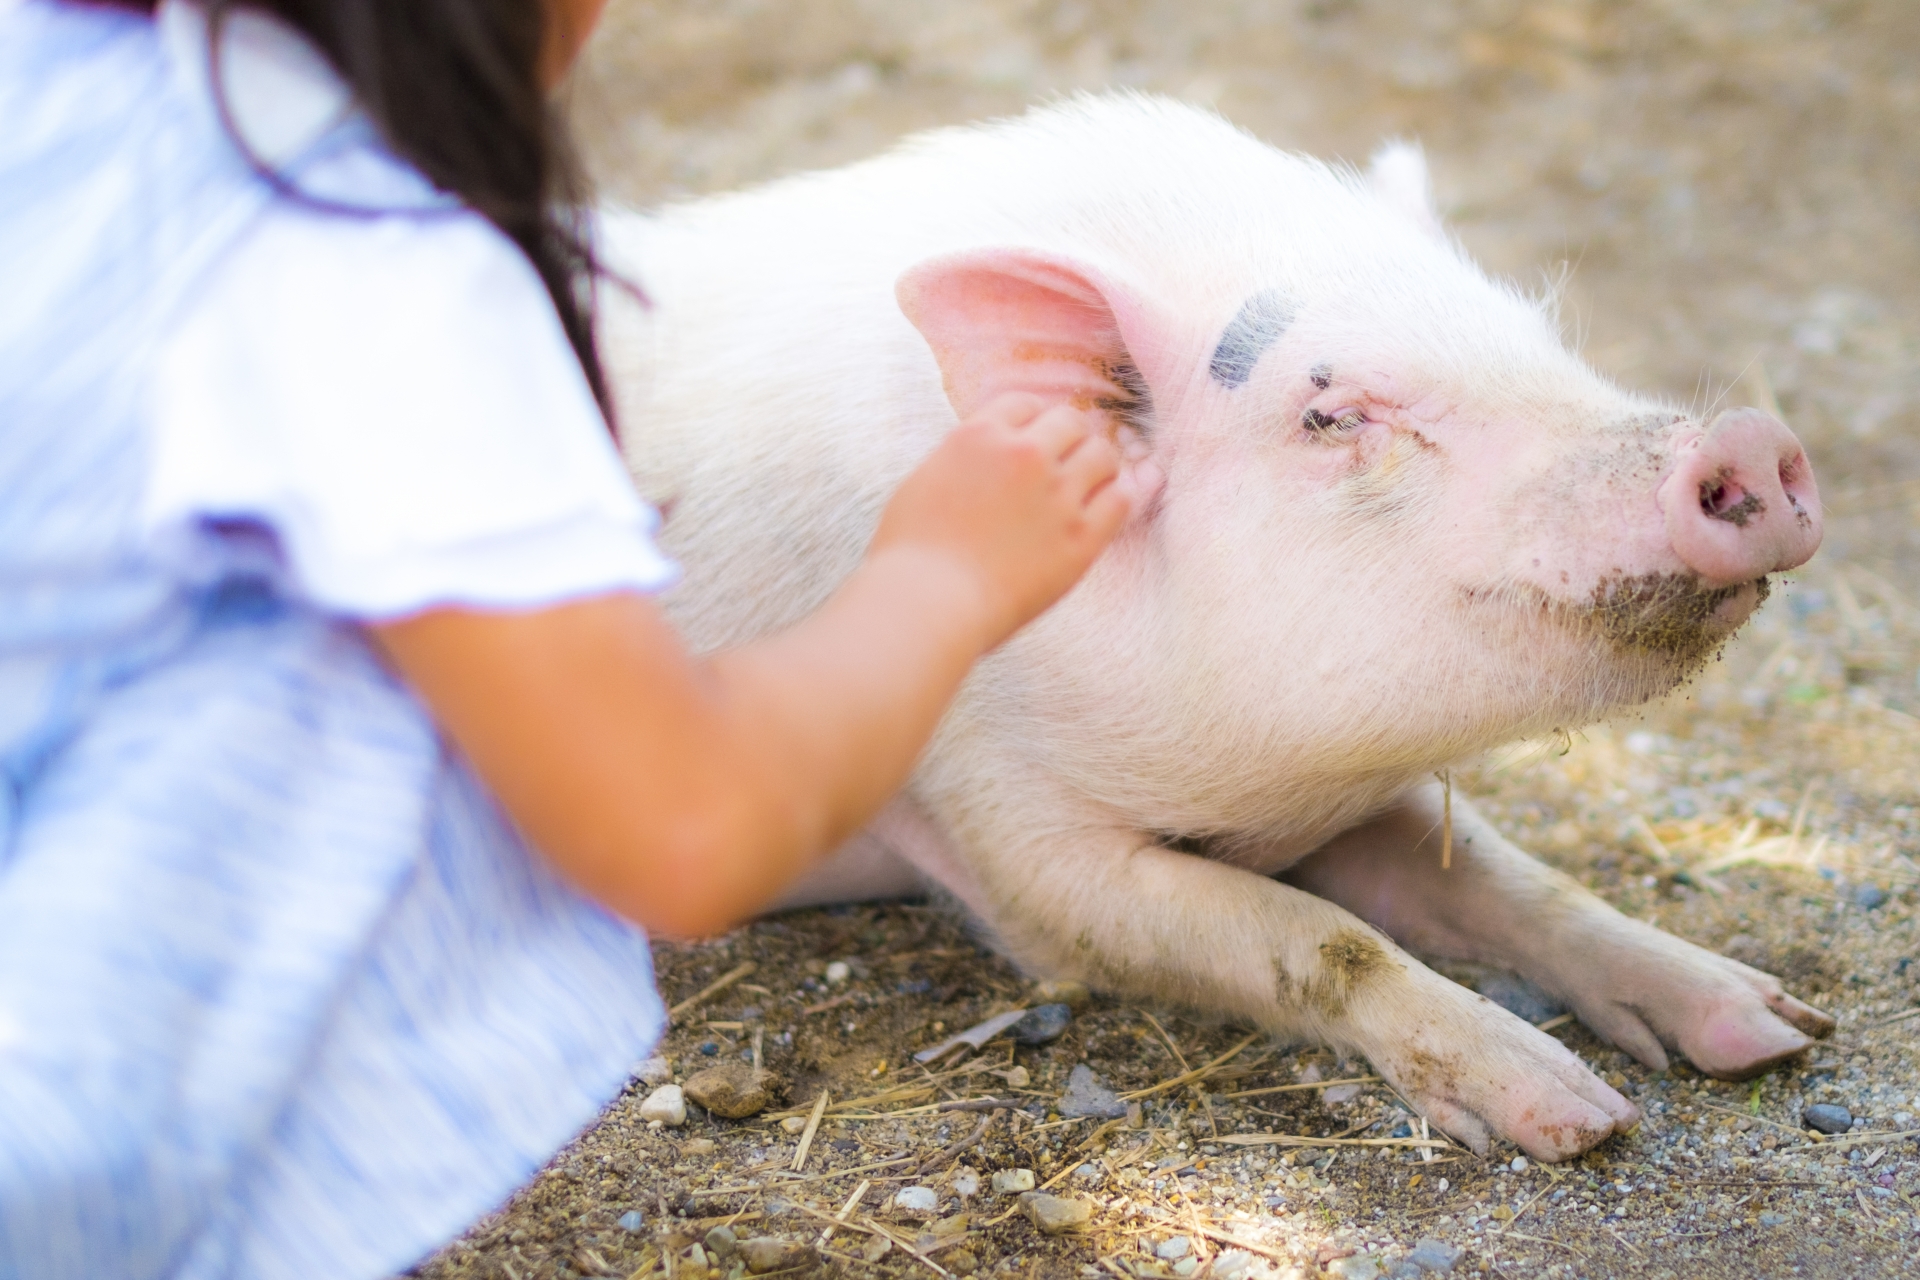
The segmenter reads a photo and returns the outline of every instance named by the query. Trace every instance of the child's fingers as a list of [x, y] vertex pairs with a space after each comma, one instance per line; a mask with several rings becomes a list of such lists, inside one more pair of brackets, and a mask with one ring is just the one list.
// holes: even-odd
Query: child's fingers
[[1131, 486], [1125, 483], [1122, 477], [1116, 476], [1091, 494], [1083, 509], [1087, 526], [1102, 546], [1112, 539], [1131, 516], [1135, 507], [1135, 495]]
[[1064, 404], [1056, 404], [1037, 416], [1025, 430], [1025, 434], [1039, 446], [1045, 455], [1057, 462], [1066, 459], [1088, 441], [1097, 438], [1097, 418], [1093, 415]]
[[1098, 435], [1084, 435], [1060, 463], [1063, 475], [1072, 493], [1083, 501], [1096, 489], [1113, 481], [1119, 475], [1120, 459], [1117, 449]]

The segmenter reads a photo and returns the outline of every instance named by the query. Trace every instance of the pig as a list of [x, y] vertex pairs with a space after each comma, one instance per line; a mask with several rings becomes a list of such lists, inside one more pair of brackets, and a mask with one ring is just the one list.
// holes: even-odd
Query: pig
[[1769, 575], [1805, 562], [1821, 540], [1820, 499], [1804, 449], [1785, 425], [1752, 408], [1701, 418], [1607, 381], [1565, 349], [1548, 306], [1482, 274], [1441, 226], [1418, 149], [1390, 144], [1364, 174], [1272, 148], [1202, 109], [1133, 94], [1080, 97], [1004, 122], [926, 133], [867, 163], [640, 214], [608, 214], [603, 252], [650, 295], [651, 306], [610, 303], [602, 337], [635, 481], [667, 515], [662, 541], [686, 571], [665, 605], [693, 647], [709, 651], [784, 627], [819, 605], [858, 561], [890, 491], [956, 422], [998, 395], [1019, 390], [1105, 409], [1140, 501], [1130, 522], [1073, 592], [977, 666], [900, 797], [786, 899], [793, 905], [942, 891], [1022, 968], [1144, 1002], [1169, 1002], [1363, 1055], [1425, 1118], [1479, 1152], [1503, 1138], [1542, 1161], [1564, 1160], [1637, 1123], [1637, 1109], [1555, 1039], [1421, 963], [1415, 953], [1511, 968], [1565, 1002], [1592, 1031], [1657, 1070], [1676, 1052], [1713, 1077], [1745, 1078], [1800, 1052], [1834, 1025], [1767, 975], [1630, 919], [1507, 841], [1461, 794], [1445, 795], [1435, 774], [1497, 743], [1589, 723], [1670, 691], [1708, 660], [1766, 596]]

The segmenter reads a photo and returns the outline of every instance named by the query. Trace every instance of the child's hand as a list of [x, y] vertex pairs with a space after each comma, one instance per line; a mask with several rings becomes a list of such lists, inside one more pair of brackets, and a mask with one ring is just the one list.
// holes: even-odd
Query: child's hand
[[960, 425], [903, 484], [883, 514], [870, 554], [909, 549], [933, 552], [950, 560], [979, 590], [985, 648], [994, 647], [1064, 594], [1083, 574], [1129, 516], [1134, 502], [1122, 476], [1107, 417], [1021, 392], [997, 397]]
[[720, 929], [770, 902], [806, 865], [850, 836], [900, 787], [972, 663], [1068, 589], [1114, 535], [1131, 507], [1102, 417], [1011, 394], [993, 402], [951, 434], [890, 502], [866, 560], [818, 611], [786, 631], [699, 659], [688, 654], [653, 602], [622, 593], [518, 613], [445, 608], [374, 627], [377, 639], [519, 825], [569, 878], [610, 907], [653, 928], [684, 935]]

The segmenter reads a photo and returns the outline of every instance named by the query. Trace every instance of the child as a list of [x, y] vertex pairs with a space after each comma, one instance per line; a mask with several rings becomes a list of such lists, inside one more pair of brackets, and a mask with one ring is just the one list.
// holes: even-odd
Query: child
[[700, 934], [749, 916], [895, 791], [970, 664], [1072, 585], [1131, 508], [1097, 417], [1023, 397], [999, 401], [954, 432], [889, 504], [864, 563], [820, 611], [785, 634], [707, 659], [687, 655], [647, 596], [673, 580], [611, 443], [583, 291], [591, 259], [565, 205], [576, 191], [544, 97], [592, 26], [598, 0], [262, 0], [258, 5], [0, 0], [0, 753], [0, 1276], [382, 1276], [412, 1263], [511, 1191], [614, 1096], [664, 1023], [643, 928]]

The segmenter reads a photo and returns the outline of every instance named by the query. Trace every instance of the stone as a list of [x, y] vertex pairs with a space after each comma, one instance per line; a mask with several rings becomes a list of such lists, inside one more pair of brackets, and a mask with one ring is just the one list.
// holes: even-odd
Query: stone
[[1110, 1089], [1101, 1083], [1084, 1062], [1072, 1067], [1066, 1089], [1056, 1107], [1063, 1118], [1091, 1118], [1109, 1119], [1125, 1117], [1127, 1111], [1125, 1103]]
[[1872, 910], [1884, 905], [1888, 898], [1886, 891], [1873, 884], [1861, 884], [1856, 887], [1853, 894], [1854, 903], [1864, 909]]
[[1776, 1212], [1767, 1211], [1759, 1214], [1758, 1219], [1760, 1225], [1768, 1227], [1775, 1227], [1785, 1225], [1788, 1221], [1787, 1216]]
[[686, 1099], [681, 1086], [667, 1084], [652, 1090], [638, 1108], [640, 1119], [649, 1122], [658, 1122], [665, 1126], [676, 1127], [684, 1124], [686, 1120]]
[[930, 1187], [914, 1185], [901, 1188], [894, 1196], [893, 1203], [895, 1208], [909, 1213], [930, 1214], [937, 1210], [939, 1201], [938, 1194]]
[[632, 1233], [642, 1231], [645, 1225], [645, 1221], [643, 1213], [637, 1209], [625, 1212], [617, 1220], [617, 1225], [625, 1231]]
[[1063, 1003], [1076, 1011], [1085, 1006], [1091, 999], [1090, 989], [1084, 984], [1073, 980], [1047, 980], [1037, 983], [1034, 989], [1034, 997], [1041, 1003]]
[[1192, 1257], [1188, 1257], [1172, 1264], [1170, 1269], [1174, 1275], [1182, 1280], [1193, 1275], [1199, 1268], [1199, 1259]]
[[698, 1047], [698, 1051], [703, 1055], [709, 1057], [717, 1056], [719, 1052], [719, 1046], [717, 1042], [709, 1040], [701, 1043]]
[[1191, 1240], [1185, 1236], [1174, 1236], [1156, 1245], [1153, 1254], [1160, 1259], [1170, 1261], [1185, 1257], [1191, 1250]]
[[756, 1275], [808, 1266], [816, 1260], [811, 1246], [774, 1237], [758, 1237], [739, 1243], [738, 1250], [749, 1272]]
[[1526, 1021], [1537, 1024], [1567, 1012], [1566, 1006], [1540, 988], [1515, 974], [1507, 972], [1496, 972], [1485, 977], [1476, 985], [1480, 994]]
[[1033, 1191], [1021, 1195], [1020, 1204], [1029, 1219], [1043, 1234], [1054, 1235], [1082, 1230], [1091, 1222], [1092, 1206], [1088, 1201]]
[[1029, 1070], [1024, 1066], [1016, 1066], [1009, 1069], [1004, 1076], [1005, 1082], [1009, 1088], [1016, 1089], [1028, 1088], [1031, 1084], [1031, 1076]]
[[1444, 1273], [1451, 1271], [1463, 1253], [1460, 1249], [1436, 1238], [1428, 1237], [1419, 1239], [1406, 1259], [1424, 1271]]
[[1334, 1259], [1327, 1264], [1328, 1274], [1340, 1280], [1377, 1280], [1380, 1274], [1380, 1259], [1375, 1254], [1355, 1254]]
[[723, 1259], [730, 1256], [736, 1251], [738, 1243], [737, 1234], [732, 1228], [722, 1225], [711, 1228], [704, 1236], [705, 1249], [714, 1257]]
[[1034, 1170], [1024, 1168], [995, 1171], [991, 1177], [991, 1186], [994, 1194], [1018, 1194], [1032, 1191], [1036, 1184]]
[[774, 1099], [780, 1088], [779, 1078], [771, 1072], [755, 1068], [745, 1063], [731, 1063], [705, 1069], [689, 1077], [683, 1087], [687, 1098], [714, 1114], [729, 1119], [743, 1119], [764, 1110]]
[[952, 1177], [950, 1185], [955, 1194], [964, 1199], [978, 1194], [980, 1187], [979, 1175], [971, 1169], [963, 1168]]
[[1329, 1104], [1343, 1104], [1351, 1102], [1363, 1092], [1364, 1086], [1357, 1084], [1346, 1084], [1329, 1087], [1322, 1091], [1322, 1099]]
[[979, 1260], [975, 1255], [965, 1248], [954, 1250], [943, 1257], [942, 1262], [953, 1276], [968, 1276], [978, 1268]]
[[824, 975], [826, 982], [830, 985], [838, 986], [848, 981], [851, 976], [851, 968], [845, 961], [834, 961], [826, 967]]
[[866, 1261], [873, 1263], [880, 1262], [893, 1248], [892, 1240], [885, 1236], [876, 1235], [869, 1237], [862, 1250], [862, 1254]]
[[970, 1215], [966, 1213], [957, 1213], [933, 1222], [928, 1229], [930, 1234], [937, 1240], [950, 1236], [965, 1233], [971, 1221]]
[[656, 1086], [670, 1082], [673, 1075], [671, 1061], [665, 1057], [655, 1056], [646, 1059], [637, 1064], [634, 1070], [634, 1077], [649, 1086]]
[[1509, 1168], [1514, 1172], [1519, 1173], [1524, 1172], [1528, 1169], [1529, 1165], [1528, 1159], [1523, 1156], [1516, 1156], [1510, 1161]]
[[1229, 1249], [1218, 1254], [1214, 1260], [1211, 1275], [1214, 1280], [1241, 1280], [1255, 1265], [1258, 1260], [1254, 1254], [1245, 1250]]
[[791, 1116], [782, 1119], [779, 1126], [785, 1133], [796, 1136], [806, 1129], [808, 1122], [808, 1117]]
[[1066, 1003], [1048, 1003], [1031, 1009], [1008, 1029], [1010, 1036], [1020, 1045], [1035, 1046], [1047, 1044], [1064, 1034], [1071, 1022], [1072, 1010]]
[[1843, 1134], [1851, 1128], [1853, 1118], [1847, 1108], [1834, 1104], [1820, 1103], [1807, 1106], [1802, 1111], [1803, 1124], [1824, 1134]]
[[708, 1157], [714, 1155], [717, 1149], [717, 1145], [713, 1140], [705, 1138], [695, 1138], [688, 1141], [681, 1146], [680, 1151], [682, 1155], [690, 1157]]

